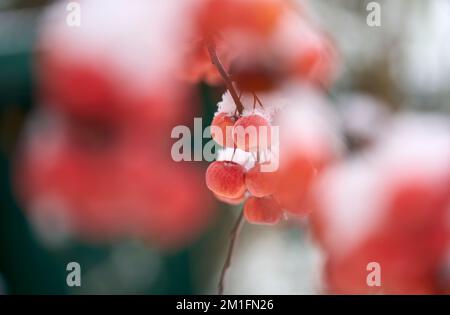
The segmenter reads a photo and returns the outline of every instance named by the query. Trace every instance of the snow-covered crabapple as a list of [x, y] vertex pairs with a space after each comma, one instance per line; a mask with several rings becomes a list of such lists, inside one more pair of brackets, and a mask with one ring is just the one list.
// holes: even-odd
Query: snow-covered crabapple
[[252, 152], [266, 149], [270, 147], [271, 143], [271, 126], [268, 120], [260, 115], [256, 114], [251, 114], [253, 115], [244, 116], [238, 119], [234, 125], [233, 132], [233, 137], [235, 145], [240, 149], [248, 152]]
[[206, 185], [214, 194], [230, 199], [234, 199], [241, 198], [246, 189], [245, 184], [245, 169], [240, 164], [230, 161], [216, 161], [210, 164], [206, 172]]
[[236, 119], [232, 116], [231, 116], [226, 113], [218, 113], [213, 119], [211, 126], [211, 135], [215, 142], [224, 147], [234, 147], [233, 132], [233, 127], [235, 123]]

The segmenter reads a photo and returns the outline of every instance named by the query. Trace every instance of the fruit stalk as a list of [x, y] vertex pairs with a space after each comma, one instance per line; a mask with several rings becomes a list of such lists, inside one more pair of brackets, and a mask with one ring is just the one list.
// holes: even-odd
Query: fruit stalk
[[219, 72], [225, 83], [236, 105], [236, 109], [240, 116], [242, 114], [243, 110], [244, 109], [239, 97], [234, 87], [232, 80], [230, 76], [225, 69], [220, 60], [216, 52], [215, 46], [213, 42], [212, 41], [208, 41], [207, 43], [207, 47], [209, 55], [210, 55], [211, 61], [215, 66]]
[[242, 210], [233, 228], [230, 233], [230, 241], [226, 258], [225, 262], [222, 269], [218, 285], [218, 293], [219, 295], [223, 295], [224, 287], [224, 281], [226, 273], [230, 266], [234, 251], [235, 247], [235, 244], [238, 238], [244, 224], [245, 223], [244, 214], [243, 210]]
[[[231, 263], [236, 243], [245, 221], [244, 215], [244, 211], [242, 210], [233, 228], [230, 233], [230, 240], [227, 255], [224, 264], [222, 268], [218, 285], [218, 294], [223, 296], [224, 286], [224, 282], [227, 271], [231, 265]], [[207, 41], [207, 48], [212, 62], [219, 72], [225, 83], [235, 103], [238, 114], [241, 115], [244, 108], [240, 100], [240, 97], [236, 91], [233, 84], [232, 80], [230, 76], [225, 69], [220, 60], [216, 52], [215, 46], [212, 41]]]

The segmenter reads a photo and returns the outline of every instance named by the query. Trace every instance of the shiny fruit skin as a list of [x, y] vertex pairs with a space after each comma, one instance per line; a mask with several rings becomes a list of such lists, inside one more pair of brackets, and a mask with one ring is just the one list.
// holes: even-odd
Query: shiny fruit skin
[[233, 137], [236, 147], [242, 150], [249, 152], [254, 152], [259, 150], [263, 150], [269, 148], [271, 143], [271, 127], [269, 122], [263, 117], [259, 115], [250, 115], [239, 118], [234, 125], [233, 132]]
[[248, 190], [253, 196], [258, 197], [263, 197], [268, 196], [272, 194], [276, 191], [278, 183], [278, 175], [277, 171], [271, 172], [264, 172], [260, 169], [262, 169], [261, 164], [257, 164], [249, 170], [246, 174], [245, 180], [246, 186]]
[[267, 225], [274, 225], [278, 223], [281, 219], [283, 213], [281, 208], [277, 202], [272, 198], [268, 197], [260, 198], [254, 197], [250, 197], [244, 205], [244, 215], [246, 219], [249, 223]]
[[245, 169], [240, 165], [234, 162], [228, 161], [216, 161], [210, 164], [206, 172], [206, 185], [212, 192], [219, 196], [231, 199], [239, 198], [244, 194], [246, 189], [245, 184]]
[[234, 147], [233, 132], [233, 127], [235, 123], [234, 117], [230, 116], [225, 113], [220, 113], [215, 116], [211, 124], [211, 135], [214, 141], [223, 147]]

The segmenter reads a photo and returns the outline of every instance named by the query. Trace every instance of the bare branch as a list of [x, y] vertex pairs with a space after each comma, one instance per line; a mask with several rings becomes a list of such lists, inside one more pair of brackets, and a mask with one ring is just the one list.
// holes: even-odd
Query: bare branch
[[225, 69], [218, 56], [217, 55], [214, 43], [212, 41], [208, 41], [207, 44], [207, 48], [212, 62], [216, 67], [225, 82], [226, 85], [236, 105], [236, 108], [239, 114], [242, 114], [244, 108], [236, 91], [230, 76]]
[[244, 214], [243, 210], [242, 210], [233, 228], [230, 233], [230, 241], [228, 251], [225, 262], [222, 269], [218, 286], [218, 293], [219, 295], [223, 295], [224, 287], [224, 281], [226, 274], [226, 273], [230, 266], [234, 251], [236, 242], [239, 237], [240, 233], [245, 222]]

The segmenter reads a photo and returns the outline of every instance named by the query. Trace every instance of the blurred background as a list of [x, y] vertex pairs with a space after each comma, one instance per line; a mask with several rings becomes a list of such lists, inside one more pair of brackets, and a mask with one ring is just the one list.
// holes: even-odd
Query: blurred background
[[[170, 156], [172, 127], [182, 124], [192, 126], [194, 117], [203, 117], [205, 125], [211, 121], [225, 87], [203, 83], [181, 84], [174, 78], [172, 69], [186, 62], [176, 54], [177, 30], [184, 24], [179, 14], [186, 14], [187, 1], [169, 1], [164, 5], [153, 5], [140, 1], [133, 5], [125, 1], [86, 1], [81, 4], [81, 26], [72, 28], [66, 25], [68, 1], [0, 0], [0, 294], [214, 294], [228, 244], [228, 234], [241, 208], [226, 205], [214, 200], [204, 184], [204, 173], [208, 162], [173, 162]], [[448, 171], [448, 116], [450, 112], [450, 0], [381, 0], [381, 27], [369, 27], [366, 22], [368, 0], [318, 0], [298, 2], [333, 41], [339, 55], [335, 81], [323, 96], [340, 119], [339, 136], [349, 156], [367, 147], [399, 112], [412, 111], [432, 116], [444, 127], [435, 132], [442, 152], [444, 169]], [[323, 247], [328, 251], [326, 237], [319, 238], [320, 247], [312, 238], [306, 219], [287, 221], [274, 227], [246, 225], [240, 239], [226, 286], [226, 294], [323, 294], [322, 267], [324, 263]], [[68, 287], [66, 265], [73, 260], [81, 265], [82, 287]], [[450, 181], [439, 187], [447, 199]], [[444, 287], [450, 289], [449, 278], [444, 278]]]

